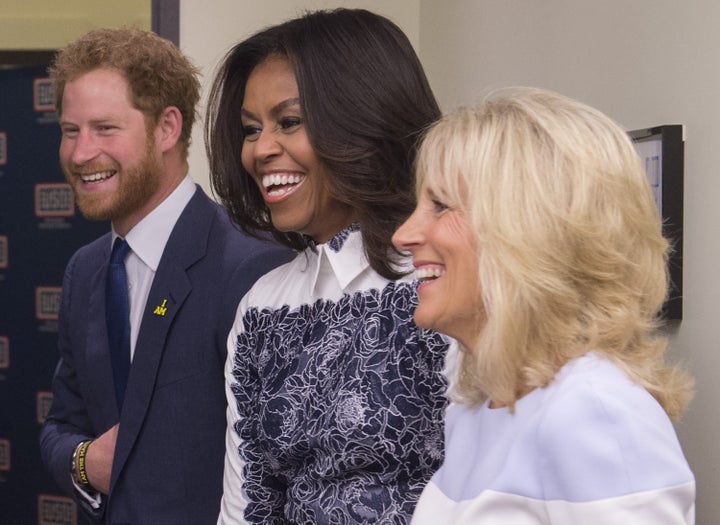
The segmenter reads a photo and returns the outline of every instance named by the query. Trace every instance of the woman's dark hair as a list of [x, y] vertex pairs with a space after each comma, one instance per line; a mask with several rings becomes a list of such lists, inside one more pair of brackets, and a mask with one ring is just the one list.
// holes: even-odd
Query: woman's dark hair
[[329, 185], [333, 197], [356, 210], [366, 253], [372, 267], [384, 277], [396, 280], [401, 274], [393, 263], [396, 252], [391, 242], [393, 232], [415, 207], [414, 164], [419, 138], [441, 114], [418, 58], [405, 34], [390, 20], [365, 10], [338, 9], [329, 11], [316, 11], [261, 31], [234, 46], [225, 57], [211, 88], [206, 122], [205, 137], [214, 191], [233, 219], [250, 235], [259, 236], [268, 231], [281, 243], [298, 250], [307, 247], [307, 239], [299, 233], [280, 232], [273, 227], [268, 209], [257, 186], [242, 166], [243, 127], [241, 123], [241, 109], [246, 83], [253, 69], [271, 54], [287, 58], [295, 74], [308, 136], [314, 151], [331, 173]]

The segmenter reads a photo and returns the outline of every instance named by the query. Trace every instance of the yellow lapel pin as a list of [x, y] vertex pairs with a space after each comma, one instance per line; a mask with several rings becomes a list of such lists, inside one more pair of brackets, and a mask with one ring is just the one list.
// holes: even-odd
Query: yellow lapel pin
[[160, 316], [165, 316], [167, 309], [166, 305], [167, 303], [167, 299], [164, 299], [161, 305], [157, 306], [156, 307], [153, 312], [153, 314]]

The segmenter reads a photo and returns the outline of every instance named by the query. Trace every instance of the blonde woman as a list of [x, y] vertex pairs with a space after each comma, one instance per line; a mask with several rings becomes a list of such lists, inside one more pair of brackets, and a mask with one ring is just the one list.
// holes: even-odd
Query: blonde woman
[[412, 521], [416, 524], [466, 523], [559, 524], [694, 524], [695, 482], [672, 425], [691, 397], [692, 380], [681, 371], [664, 363], [665, 338], [657, 333], [657, 316], [666, 294], [668, 241], [661, 235], [661, 222], [643, 169], [630, 141], [620, 127], [596, 110], [551, 92], [522, 87], [497, 94], [477, 108], [460, 110], [436, 124], [425, 138], [418, 160], [419, 201], [415, 211], [393, 236], [396, 247], [412, 253], [420, 282], [416, 324], [456, 337], [464, 348], [458, 391], [462, 400], [448, 410], [445, 463], [423, 492]]

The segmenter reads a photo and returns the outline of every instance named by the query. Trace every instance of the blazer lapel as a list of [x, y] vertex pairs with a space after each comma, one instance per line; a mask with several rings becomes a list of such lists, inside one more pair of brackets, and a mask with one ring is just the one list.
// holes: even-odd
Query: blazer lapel
[[187, 274], [187, 268], [205, 256], [208, 233], [215, 209], [199, 187], [177, 222], [165, 248], [149, 294], [137, 340], [122, 411], [111, 479], [112, 489], [135, 443], [148, 411], [170, 328], [192, 289], [192, 285]]

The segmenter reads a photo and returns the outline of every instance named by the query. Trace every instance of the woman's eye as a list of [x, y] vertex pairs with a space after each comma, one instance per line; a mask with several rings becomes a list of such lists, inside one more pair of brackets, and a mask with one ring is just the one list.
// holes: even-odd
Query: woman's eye
[[293, 128], [302, 124], [303, 122], [302, 118], [298, 117], [286, 117], [279, 120], [279, 125], [280, 129], [284, 130], [288, 130]]
[[256, 140], [261, 132], [261, 128], [258, 126], [251, 125], [243, 126], [243, 135], [245, 140], [252, 141]]
[[448, 206], [442, 202], [436, 199], [432, 199], [431, 201], [433, 205], [435, 211], [438, 213], [442, 212], [450, 208]]

